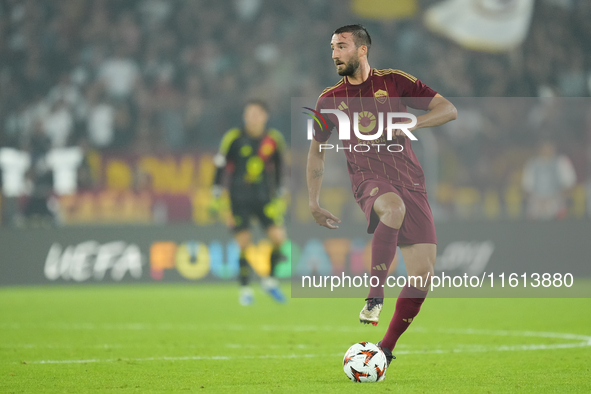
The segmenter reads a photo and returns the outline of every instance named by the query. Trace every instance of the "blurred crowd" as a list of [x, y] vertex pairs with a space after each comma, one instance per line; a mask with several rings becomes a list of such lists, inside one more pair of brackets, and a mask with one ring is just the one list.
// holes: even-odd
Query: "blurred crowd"
[[[272, 104], [275, 123], [288, 133], [290, 97], [316, 97], [323, 88], [336, 82], [328, 44], [332, 30], [342, 24], [360, 20], [345, 2], [324, 0], [289, 1], [285, 0], [108, 0], [78, 1], [2, 0], [0, 7], [0, 142], [24, 147], [44, 138], [55, 148], [85, 140], [97, 149], [131, 149], [142, 152], [157, 149], [182, 149], [188, 147], [212, 147], [221, 133], [239, 122], [242, 103], [249, 97], [263, 97]], [[466, 50], [427, 31], [419, 19], [383, 22], [362, 20], [372, 34], [375, 48], [371, 55], [372, 66], [380, 68], [398, 68], [409, 71], [446, 96], [472, 97], [477, 96], [589, 96], [589, 78], [591, 46], [591, 2], [572, 0], [546, 0], [536, 2], [532, 26], [526, 42], [521, 48], [506, 54], [489, 54]], [[421, 1], [423, 8], [435, 2]]]
[[[421, 13], [410, 19], [385, 21], [367, 20], [355, 15], [347, 1], [315, 0], [294, 1], [282, 0], [55, 0], [0, 0], [0, 147], [12, 147], [29, 153], [33, 161], [52, 149], [77, 148], [76, 159], [84, 168], [84, 154], [89, 150], [140, 154], [194, 150], [214, 151], [223, 132], [240, 123], [241, 109], [246, 99], [255, 97], [267, 100], [271, 107], [271, 124], [285, 133], [289, 142], [291, 97], [314, 97], [338, 80], [331, 60], [329, 42], [332, 30], [342, 25], [360, 21], [369, 29], [374, 43], [369, 62], [376, 68], [397, 68], [410, 72], [447, 97], [589, 97], [591, 89], [591, 3], [586, 0], [541, 0], [536, 2], [531, 26], [525, 44], [509, 53], [493, 54], [467, 50], [428, 31], [421, 22]], [[477, 155], [456, 159], [451, 158], [462, 147], [454, 135], [441, 135], [442, 169], [458, 164], [450, 183], [475, 182], [487, 164]], [[560, 140], [558, 149], [568, 154], [589, 144], [589, 131], [582, 128]], [[591, 160], [587, 157], [576, 173], [583, 178]], [[437, 0], [419, 0], [421, 11]], [[510, 137], [505, 143], [511, 145], [515, 143]]]

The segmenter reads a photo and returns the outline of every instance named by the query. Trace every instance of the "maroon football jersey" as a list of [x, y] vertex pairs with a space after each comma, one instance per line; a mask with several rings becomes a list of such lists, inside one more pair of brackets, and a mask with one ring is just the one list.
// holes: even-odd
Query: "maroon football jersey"
[[[315, 110], [319, 112], [323, 109], [338, 109], [346, 113], [353, 129], [354, 112], [359, 112], [359, 129], [361, 133], [375, 134], [379, 124], [376, 120], [381, 112], [385, 129], [387, 112], [407, 112], [407, 106], [418, 109], [427, 110], [430, 102], [437, 93], [414, 77], [400, 70], [386, 69], [372, 69], [367, 80], [357, 85], [350, 84], [346, 76], [333, 86], [324, 90], [320, 96]], [[426, 191], [424, 173], [412, 149], [410, 139], [406, 137], [398, 137], [387, 141], [385, 130], [380, 138], [370, 141], [359, 139], [351, 129], [349, 140], [338, 141], [338, 145], [343, 148], [346, 155], [353, 192], [357, 190], [360, 183], [368, 179], [379, 179], [416, 191]], [[337, 117], [331, 114], [322, 114], [328, 125], [328, 129], [314, 125], [314, 140], [323, 143], [330, 137], [334, 125], [338, 124]], [[387, 145], [400, 144], [403, 149], [391, 147], [393, 152], [388, 151]], [[367, 146], [355, 152], [355, 145], [371, 145], [366, 153]], [[405, 122], [409, 119], [399, 118], [397, 122]]]

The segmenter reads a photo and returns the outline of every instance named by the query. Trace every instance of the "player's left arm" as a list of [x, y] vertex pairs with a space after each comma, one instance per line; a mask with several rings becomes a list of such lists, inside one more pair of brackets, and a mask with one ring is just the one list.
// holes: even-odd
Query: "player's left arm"
[[[417, 116], [417, 124], [409, 130], [413, 131], [421, 128], [425, 128], [439, 126], [453, 120], [457, 119], [457, 109], [451, 102], [439, 94], [436, 94], [430, 102], [427, 109], [427, 113]], [[402, 131], [398, 130], [397, 131], [402, 133]]]

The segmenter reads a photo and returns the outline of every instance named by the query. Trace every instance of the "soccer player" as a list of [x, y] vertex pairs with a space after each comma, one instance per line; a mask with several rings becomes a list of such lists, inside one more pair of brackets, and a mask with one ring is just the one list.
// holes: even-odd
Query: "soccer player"
[[[379, 277], [379, 285], [370, 288], [368, 297], [359, 317], [361, 323], [377, 325], [383, 304], [384, 284], [398, 245], [402, 253], [409, 276], [421, 277], [423, 281], [408, 284], [401, 291], [396, 303], [395, 311], [385, 335], [379, 344], [386, 354], [390, 363], [396, 342], [418, 313], [427, 294], [429, 279], [433, 274], [436, 255], [436, 237], [433, 219], [427, 198], [423, 171], [412, 149], [410, 140], [401, 129], [395, 129], [393, 140], [365, 141], [354, 136], [350, 139], [339, 141], [343, 146], [355, 199], [365, 213], [368, 224], [367, 233], [373, 233], [372, 244], [371, 276]], [[353, 111], [362, 112], [358, 100], [371, 100], [371, 104], [362, 109], [373, 113], [406, 112], [407, 106], [428, 111], [417, 117], [417, 124], [407, 131], [440, 125], [457, 118], [457, 112], [453, 104], [407, 72], [390, 69], [372, 69], [367, 61], [372, 38], [362, 25], [348, 25], [335, 30], [331, 39], [332, 57], [338, 74], [344, 78], [321, 93], [316, 109], [342, 109], [353, 123]], [[307, 176], [310, 210], [317, 224], [335, 230], [341, 220], [319, 205], [319, 197], [324, 171], [324, 150], [320, 146], [330, 138], [332, 124], [327, 131], [315, 126], [307, 163]], [[336, 116], [326, 114], [323, 118], [336, 125]], [[387, 147], [391, 144], [400, 144], [390, 151]], [[400, 118], [402, 123], [409, 123], [408, 119]], [[354, 144], [366, 144], [361, 149]]]
[[239, 270], [239, 281], [241, 286], [239, 300], [242, 305], [250, 305], [254, 300], [253, 290], [249, 287], [250, 267], [246, 259], [246, 249], [251, 242], [251, 220], [254, 216], [266, 230], [267, 235], [273, 246], [271, 257], [271, 269], [270, 276], [262, 280], [262, 287], [278, 302], [285, 302], [285, 298], [278, 286], [278, 282], [274, 276], [276, 264], [286, 257], [279, 250], [286, 238], [282, 213], [275, 203], [281, 194], [281, 176], [283, 157], [286, 145], [282, 134], [275, 129], [267, 129], [268, 112], [266, 104], [259, 100], [251, 100], [245, 106], [243, 116], [244, 124], [243, 128], [234, 128], [226, 132], [222, 139], [218, 153], [214, 158], [214, 163], [217, 168], [213, 188], [213, 194], [215, 198], [221, 197], [224, 173], [230, 173], [229, 191], [233, 221], [233, 229], [234, 237], [240, 247]]

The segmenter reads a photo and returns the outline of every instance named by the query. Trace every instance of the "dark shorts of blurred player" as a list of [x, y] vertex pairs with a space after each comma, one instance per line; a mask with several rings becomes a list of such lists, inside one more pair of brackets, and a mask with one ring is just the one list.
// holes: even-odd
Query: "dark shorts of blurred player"
[[266, 230], [275, 225], [279, 226], [283, 224], [283, 218], [280, 216], [274, 215], [270, 207], [272, 203], [270, 200], [252, 200], [242, 201], [231, 199], [231, 207], [234, 223], [232, 230], [235, 234], [245, 230], [250, 230], [252, 226], [253, 218], [257, 219], [259, 224]]
[[437, 240], [436, 235], [432, 212], [428, 202], [427, 194], [419, 191], [412, 191], [406, 188], [392, 184], [380, 180], [370, 179], [361, 183], [355, 193], [355, 198], [357, 203], [365, 213], [366, 219], [368, 224], [366, 233], [373, 234], [380, 221], [378, 216], [373, 209], [374, 202], [377, 198], [386, 193], [391, 192], [396, 194], [403, 200], [406, 210], [404, 220], [398, 234], [398, 244], [411, 244], [428, 243], [437, 244]]

